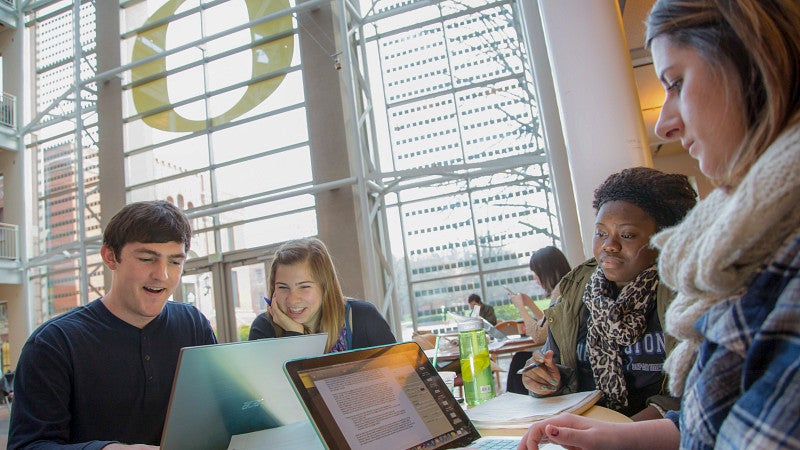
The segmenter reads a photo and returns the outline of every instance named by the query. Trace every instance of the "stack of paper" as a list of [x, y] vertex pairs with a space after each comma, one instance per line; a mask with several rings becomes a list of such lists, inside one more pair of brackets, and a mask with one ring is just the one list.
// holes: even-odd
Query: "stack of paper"
[[507, 392], [486, 402], [467, 410], [468, 415], [475, 426], [480, 429], [503, 428], [515, 428], [526, 427], [532, 423], [565, 412], [580, 414], [592, 406], [601, 398], [602, 393], [598, 390], [563, 395], [538, 398], [532, 396]]

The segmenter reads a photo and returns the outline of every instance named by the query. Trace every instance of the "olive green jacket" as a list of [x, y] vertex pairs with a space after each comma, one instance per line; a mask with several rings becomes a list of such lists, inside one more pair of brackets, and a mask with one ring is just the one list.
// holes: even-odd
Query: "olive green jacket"
[[[597, 261], [592, 258], [575, 268], [562, 278], [558, 285], [560, 297], [556, 298], [554, 304], [544, 312], [548, 325], [550, 335], [547, 339], [552, 339], [560, 351], [560, 360], [559, 365], [571, 369], [573, 375], [577, 372], [577, 347], [578, 331], [583, 314], [584, 305], [582, 299], [585, 287], [597, 266]], [[663, 327], [667, 308], [676, 294], [665, 285], [660, 282], [657, 291], [656, 305], [658, 317]], [[667, 355], [671, 352], [676, 343], [675, 339], [665, 333], [665, 344]], [[571, 376], [564, 392], [573, 392], [577, 390], [577, 376]]]

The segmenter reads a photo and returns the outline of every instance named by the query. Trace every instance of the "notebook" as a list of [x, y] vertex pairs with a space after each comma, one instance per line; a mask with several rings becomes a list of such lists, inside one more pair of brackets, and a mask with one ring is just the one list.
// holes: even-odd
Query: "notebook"
[[289, 359], [319, 355], [324, 352], [327, 337], [326, 333], [231, 343], [181, 348], [160, 448], [164, 450], [223, 450], [227, 448], [232, 435], [278, 427], [307, 419], [306, 414], [283, 373], [283, 363]]
[[287, 361], [284, 369], [320, 438], [328, 449], [352, 449], [375, 450], [398, 449], [445, 449], [461, 447], [482, 448], [486, 445], [505, 445], [496, 448], [516, 449], [520, 437], [481, 437], [478, 432], [417, 343], [405, 342], [370, 348]]

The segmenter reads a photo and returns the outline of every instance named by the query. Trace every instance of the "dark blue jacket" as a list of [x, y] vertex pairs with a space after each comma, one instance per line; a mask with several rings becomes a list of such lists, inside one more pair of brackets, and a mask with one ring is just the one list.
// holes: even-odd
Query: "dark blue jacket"
[[26, 341], [17, 366], [15, 380], [15, 396], [10, 423], [8, 449], [99, 449], [112, 442], [159, 445], [180, 349], [184, 347], [216, 343], [216, 338], [208, 320], [194, 307], [187, 304], [168, 301], [160, 314], [141, 330], [114, 316], [99, 299], [84, 306], [75, 308], [44, 323]]
[[[351, 326], [353, 335], [352, 340], [352, 349], [365, 348], [380, 345], [395, 343], [396, 339], [392, 333], [387, 323], [373, 304], [360, 300], [348, 299], [351, 309], [353, 322]], [[277, 337], [275, 330], [266, 312], [258, 315], [252, 324], [249, 335], [249, 340]], [[286, 335], [295, 335], [298, 333], [287, 332]]]

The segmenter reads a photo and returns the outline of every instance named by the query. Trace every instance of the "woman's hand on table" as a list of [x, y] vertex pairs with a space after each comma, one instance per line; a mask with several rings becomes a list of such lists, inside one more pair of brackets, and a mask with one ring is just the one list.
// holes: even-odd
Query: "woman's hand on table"
[[550, 443], [557, 444], [569, 449], [609, 449], [618, 450], [622, 448], [616, 438], [625, 439], [625, 436], [617, 436], [614, 430], [614, 424], [584, 417], [569, 413], [565, 413], [555, 417], [534, 423], [527, 431], [520, 442], [517, 450], [529, 450], [538, 449], [539, 444]]
[[568, 413], [564, 413], [549, 419], [534, 423], [527, 431], [518, 446], [518, 450], [529, 450], [538, 449], [541, 443], [551, 443], [575, 450], [587, 449], [598, 450], [622, 450], [647, 448], [651, 450], [673, 450], [679, 448], [680, 436], [678, 429], [671, 420], [665, 419], [623, 423], [602, 421]]
[[524, 386], [529, 390], [540, 396], [548, 396], [554, 394], [561, 387], [561, 375], [559, 370], [553, 360], [553, 351], [549, 350], [543, 354], [539, 352], [534, 352], [532, 358], [528, 360], [525, 366], [521, 371], [522, 379]]

